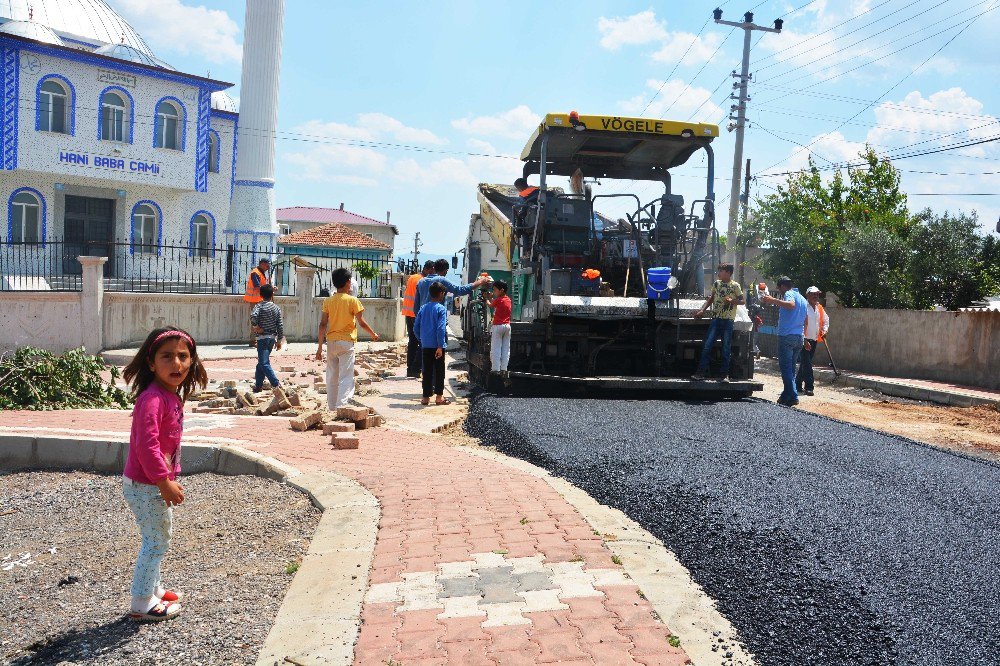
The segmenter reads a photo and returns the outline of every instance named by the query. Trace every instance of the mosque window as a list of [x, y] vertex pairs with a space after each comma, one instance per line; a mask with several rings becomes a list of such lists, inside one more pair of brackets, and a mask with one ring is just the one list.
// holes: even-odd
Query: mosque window
[[154, 147], [178, 150], [180, 146], [181, 113], [172, 102], [164, 100], [157, 105], [154, 133]]
[[193, 256], [200, 257], [211, 257], [213, 253], [212, 242], [213, 231], [211, 218], [204, 214], [197, 214], [192, 222], [191, 236], [192, 252]]
[[210, 172], [216, 173], [220, 173], [220, 142], [218, 134], [213, 131], [209, 133], [209, 147], [208, 168]]
[[69, 119], [69, 112], [72, 101], [65, 87], [57, 80], [50, 79], [43, 82], [39, 89], [38, 110], [38, 130], [59, 133], [68, 133]]
[[126, 140], [124, 135], [128, 119], [129, 110], [123, 97], [117, 92], [110, 91], [103, 94], [101, 101], [101, 139], [121, 142]]
[[41, 241], [41, 207], [38, 198], [30, 192], [22, 191], [14, 196], [11, 201], [11, 237], [9, 241], [15, 243], [37, 243]]
[[133, 210], [133, 251], [145, 254], [155, 254], [157, 242], [159, 220], [153, 207], [147, 204], [140, 204]]

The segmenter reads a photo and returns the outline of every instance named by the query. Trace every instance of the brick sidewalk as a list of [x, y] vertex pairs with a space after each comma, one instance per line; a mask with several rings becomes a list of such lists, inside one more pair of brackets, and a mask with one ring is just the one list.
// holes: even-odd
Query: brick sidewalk
[[[522, 664], [555, 662], [575, 664], [683, 664], [689, 661], [683, 650], [669, 645], [670, 632], [577, 511], [544, 480], [446, 444], [446, 439], [393, 427], [358, 432], [362, 447], [355, 451], [336, 451], [318, 432], [291, 432], [286, 419], [188, 414], [184, 437], [193, 441], [223, 440], [272, 456], [304, 471], [327, 468], [355, 479], [378, 497], [382, 511], [361, 628], [355, 651], [356, 664]], [[82, 436], [127, 436], [130, 424], [127, 412], [84, 410], [65, 412], [5, 412], [1, 430]]]

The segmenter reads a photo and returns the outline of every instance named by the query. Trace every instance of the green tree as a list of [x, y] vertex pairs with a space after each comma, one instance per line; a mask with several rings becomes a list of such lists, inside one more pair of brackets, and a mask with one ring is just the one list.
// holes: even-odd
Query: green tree
[[928, 208], [917, 214], [910, 241], [910, 259], [908, 269], [914, 303], [919, 309], [940, 305], [949, 310], [965, 307], [996, 293], [998, 287], [997, 270], [998, 261], [995, 241], [980, 236], [977, 215], [973, 212], [970, 216], [964, 213], [936, 215]]
[[870, 225], [850, 228], [841, 246], [845, 267], [854, 287], [854, 307], [892, 309], [907, 309], [913, 307], [906, 269], [909, 251], [906, 241], [886, 228]]
[[[756, 267], [764, 274], [775, 277], [786, 273], [800, 284], [816, 284], [826, 291], [834, 291], [842, 304], [848, 307], [872, 307], [874, 302], [907, 303], [908, 287], [905, 279], [890, 279], [884, 291], [875, 295], [867, 285], [874, 279], [883, 283], [883, 275], [866, 271], [890, 267], [889, 263], [899, 261], [901, 244], [908, 238], [913, 223], [908, 214], [906, 195], [900, 190], [900, 174], [887, 159], [881, 159], [869, 146], [859, 154], [862, 165], [848, 170], [846, 182], [841, 171], [835, 172], [828, 183], [824, 183], [819, 170], [811, 159], [807, 169], [788, 176], [784, 185], [778, 187], [776, 193], [759, 200], [756, 215], [764, 252]], [[870, 250], [875, 256], [864, 256]]]

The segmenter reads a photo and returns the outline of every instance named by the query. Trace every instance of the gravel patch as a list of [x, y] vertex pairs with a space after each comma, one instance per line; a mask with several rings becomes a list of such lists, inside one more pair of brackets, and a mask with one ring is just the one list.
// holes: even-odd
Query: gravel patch
[[994, 665], [1000, 662], [1000, 466], [942, 451], [911, 441], [760, 401], [704, 403], [482, 398], [474, 401], [466, 429], [501, 451], [525, 459], [569, 480], [602, 503], [618, 508], [662, 540], [713, 598], [763, 665], [847, 664]]
[[182, 478], [187, 501], [174, 510], [173, 536], [163, 569], [164, 584], [184, 593], [184, 611], [178, 618], [162, 623], [139, 624], [127, 619], [132, 570], [141, 540], [132, 514], [122, 496], [121, 477], [83, 473], [32, 472], [0, 475], [0, 662], [18, 665], [70, 662], [77, 664], [254, 664], [292, 578], [284, 569], [304, 555], [321, 514], [304, 495], [287, 485], [256, 477], [201, 474]]

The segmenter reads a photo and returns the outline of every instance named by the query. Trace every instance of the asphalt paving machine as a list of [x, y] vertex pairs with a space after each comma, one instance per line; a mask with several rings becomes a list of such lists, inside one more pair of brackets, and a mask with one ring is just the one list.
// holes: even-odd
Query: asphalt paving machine
[[[466, 248], [466, 272], [472, 280], [484, 266], [496, 278], [508, 279], [513, 307], [510, 361], [507, 374], [492, 372], [490, 357], [490, 316], [487, 291], [472, 295], [464, 305], [463, 322], [471, 381], [496, 392], [573, 394], [595, 392], [617, 396], [699, 398], [745, 397], [764, 387], [753, 379], [754, 366], [749, 318], [737, 318], [732, 341], [732, 360], [728, 383], [692, 380], [710, 320], [692, 317], [705, 300], [706, 268], [711, 272], [721, 259], [719, 237], [715, 227], [713, 139], [720, 135], [716, 125], [647, 119], [572, 114], [547, 114], [521, 153], [524, 179], [537, 182], [537, 198], [524, 199], [511, 186], [479, 185], [480, 213], [473, 215]], [[670, 170], [685, 164], [697, 151], [704, 151], [707, 171], [705, 196], [686, 205], [683, 197], [672, 192]], [[598, 179], [603, 187], [613, 181], [648, 181], [663, 191], [645, 203], [634, 193], [593, 193], [583, 179]], [[624, 216], [613, 220], [596, 209], [611, 202], [627, 202]], [[555, 175], [571, 178], [569, 192], [550, 186]], [[713, 350], [713, 370], [719, 366], [719, 343]]]

